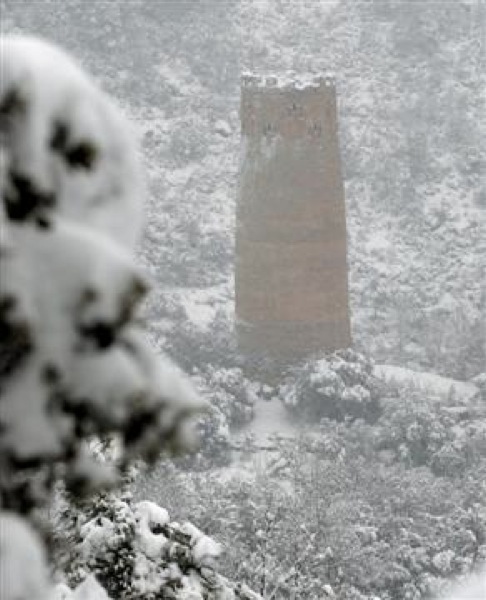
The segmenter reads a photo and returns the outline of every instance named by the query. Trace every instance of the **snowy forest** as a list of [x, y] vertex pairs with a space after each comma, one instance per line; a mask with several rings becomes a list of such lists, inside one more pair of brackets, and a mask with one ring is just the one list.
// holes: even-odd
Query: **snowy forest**
[[[1, 35], [0, 110], [0, 267], [0, 595], [3, 600], [482, 600], [486, 599], [486, 4], [485, 0], [0, 0]], [[347, 220], [347, 251], [352, 347], [312, 355], [276, 373], [271, 357], [259, 362], [240, 349], [235, 323], [235, 226], [242, 157], [240, 110], [241, 76], [248, 72], [267, 77], [333, 74], [336, 84], [338, 124]]]

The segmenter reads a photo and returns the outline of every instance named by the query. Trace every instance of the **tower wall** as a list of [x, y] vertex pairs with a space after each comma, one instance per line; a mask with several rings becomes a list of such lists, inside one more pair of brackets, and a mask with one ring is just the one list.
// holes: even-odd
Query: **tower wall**
[[351, 342], [348, 295], [346, 224], [344, 196], [337, 131], [336, 96], [334, 80], [326, 76], [306, 82], [284, 82], [247, 76], [242, 79], [241, 100], [242, 154], [240, 193], [237, 210], [236, 249], [236, 312], [240, 347], [244, 352], [292, 362], [318, 351], [329, 351], [349, 346]]

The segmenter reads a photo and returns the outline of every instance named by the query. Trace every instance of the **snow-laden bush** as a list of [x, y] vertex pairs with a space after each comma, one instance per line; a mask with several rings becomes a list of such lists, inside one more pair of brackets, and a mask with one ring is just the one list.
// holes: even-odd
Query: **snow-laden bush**
[[472, 379], [472, 381], [479, 389], [480, 395], [482, 400], [486, 403], [486, 372], [483, 372], [478, 375]]
[[73, 551], [66, 559], [67, 564], [66, 573], [69, 584], [74, 585], [93, 574], [113, 598], [120, 600], [154, 600], [158, 599], [191, 600], [232, 600], [239, 598], [248, 600], [259, 599], [246, 588], [233, 584], [220, 575], [216, 570], [222, 549], [220, 545], [189, 522], [181, 523], [171, 522], [167, 511], [152, 502], [145, 501], [133, 503], [129, 496], [118, 498], [111, 494], [105, 494], [92, 501], [83, 511], [76, 514], [70, 534]]
[[182, 165], [188, 162], [192, 162], [201, 161], [207, 153], [210, 140], [210, 131], [206, 122], [199, 116], [193, 113], [173, 122], [173, 127], [171, 134], [169, 151], [170, 155], [177, 165]]
[[256, 394], [259, 388], [258, 384], [249, 380], [244, 374], [242, 369], [237, 367], [229, 368], [217, 368], [210, 366], [201, 374], [202, 383], [205, 397], [224, 414], [230, 427], [239, 427], [251, 421], [254, 415], [254, 405], [257, 398]]
[[389, 398], [382, 402], [383, 413], [378, 423], [375, 438], [376, 448], [391, 452], [394, 458], [409, 466], [429, 466], [437, 476], [458, 476], [469, 468], [474, 468], [486, 455], [486, 427], [483, 415], [478, 409], [457, 403], [449, 406], [426, 394], [423, 390], [411, 386], [397, 398]]
[[[0, 406], [0, 494], [2, 510], [27, 514], [46, 500], [56, 478], [62, 477], [78, 495], [115, 481], [117, 472], [137, 456], [153, 461], [162, 449], [173, 451], [190, 447], [194, 441], [188, 425], [204, 405], [190, 382], [169, 359], [154, 355], [137, 320], [137, 307], [148, 286], [135, 264], [132, 250], [139, 236], [142, 195], [136, 149], [126, 122], [116, 106], [64, 52], [36, 38], [14, 37], [1, 40], [0, 118], [1, 245], [0, 348], [1, 401]], [[94, 464], [84, 442], [94, 437], [114, 433], [118, 434], [118, 463]], [[2, 557], [23, 557], [22, 535], [3, 538]], [[1, 595], [7, 600], [29, 600], [34, 597], [26, 586]], [[35, 597], [46, 595], [40, 584]]]
[[281, 387], [281, 399], [289, 411], [300, 418], [315, 422], [325, 418], [341, 421], [350, 418], [362, 418], [374, 421], [380, 413], [379, 398], [379, 382], [373, 375], [373, 363], [363, 355], [349, 349], [334, 352], [329, 356], [309, 360], [302, 366], [294, 369], [290, 375], [286, 384]]
[[197, 429], [201, 442], [196, 454], [180, 458], [180, 465], [184, 468], [200, 470], [206, 470], [212, 467], [229, 465], [231, 462], [231, 436], [229, 424], [226, 416], [217, 405], [211, 405], [207, 413], [198, 422]]
[[248, 423], [254, 418], [254, 406], [258, 395], [262, 394], [262, 386], [257, 382], [252, 381], [245, 376], [242, 369], [238, 367], [216, 367], [209, 365], [194, 377], [202, 395], [208, 400], [209, 407], [207, 412], [199, 419], [198, 430], [200, 441], [200, 446], [197, 454], [182, 459], [183, 464], [188, 468], [202, 470], [217, 466], [229, 465], [231, 461], [231, 431]]
[[[233, 323], [226, 311], [217, 310], [213, 318], [207, 327], [202, 328], [194, 322], [180, 316], [186, 312], [182, 304], [170, 307], [174, 314], [169, 314], [165, 306], [160, 312], [155, 311], [155, 317], [162, 318], [168, 317], [178, 322], [177, 329], [177, 336], [172, 336], [165, 343], [171, 354], [179, 364], [188, 370], [192, 369], [196, 365], [202, 369], [215, 367], [229, 369], [242, 364], [242, 359], [238, 354], [236, 339], [233, 328]], [[179, 314], [175, 314], [178, 309]]]

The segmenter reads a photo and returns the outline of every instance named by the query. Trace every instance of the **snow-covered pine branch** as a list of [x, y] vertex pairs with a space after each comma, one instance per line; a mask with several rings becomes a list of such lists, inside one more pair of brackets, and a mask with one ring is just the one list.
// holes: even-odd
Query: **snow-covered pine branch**
[[[0, 421], [0, 485], [2, 516], [2, 565], [13, 577], [1, 578], [1, 597], [30, 600], [36, 585], [36, 598], [47, 597], [47, 579], [42, 547], [27, 523], [14, 513], [28, 514], [47, 499], [55, 479], [62, 476], [76, 493], [89, 492], [115, 480], [117, 470], [90, 463], [85, 442], [94, 436], [116, 433], [119, 438], [119, 469], [136, 456], [153, 461], [161, 450], [181, 450], [192, 446], [191, 421], [205, 407], [187, 377], [167, 358], [154, 355], [137, 320], [137, 308], [148, 287], [131, 254], [140, 232], [143, 194], [136, 149], [130, 129], [118, 108], [64, 52], [44, 41], [26, 36], [1, 39], [0, 125], [1, 225], [0, 368], [1, 384]], [[30, 579], [22, 577], [25, 545], [31, 545]]]

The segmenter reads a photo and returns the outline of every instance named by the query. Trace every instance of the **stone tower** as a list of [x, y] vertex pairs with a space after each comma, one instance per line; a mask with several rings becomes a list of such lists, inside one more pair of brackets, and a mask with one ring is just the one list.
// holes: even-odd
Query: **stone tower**
[[240, 189], [237, 212], [236, 249], [236, 315], [240, 349], [254, 357], [263, 356], [289, 364], [315, 352], [330, 351], [351, 345], [348, 296], [346, 217], [337, 130], [336, 95], [334, 81], [330, 76], [297, 81], [249, 76], [243, 76], [241, 94], [242, 157]]

